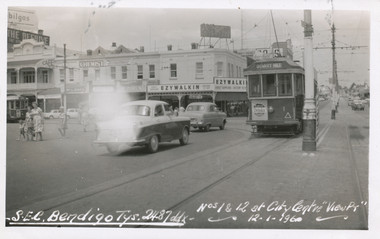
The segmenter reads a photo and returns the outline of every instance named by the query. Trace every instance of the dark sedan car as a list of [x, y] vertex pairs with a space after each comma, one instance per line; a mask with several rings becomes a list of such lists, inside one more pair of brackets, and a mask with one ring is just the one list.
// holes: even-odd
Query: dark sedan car
[[191, 126], [194, 128], [200, 128], [198, 130], [209, 131], [210, 127], [218, 127], [223, 130], [227, 122], [226, 117], [227, 117], [226, 113], [222, 112], [218, 108], [214, 103], [208, 102], [195, 102], [188, 105], [185, 112], [179, 115], [190, 117], [191, 121]]
[[119, 113], [113, 120], [97, 123], [97, 138], [93, 143], [106, 146], [109, 152], [116, 152], [121, 145], [140, 146], [145, 145], [150, 153], [158, 152], [159, 142], [169, 142], [173, 140], [178, 140], [182, 146], [188, 144], [190, 129], [190, 118], [181, 116], [175, 116], [166, 102], [144, 100], [142, 101], [135, 101], [124, 104]]

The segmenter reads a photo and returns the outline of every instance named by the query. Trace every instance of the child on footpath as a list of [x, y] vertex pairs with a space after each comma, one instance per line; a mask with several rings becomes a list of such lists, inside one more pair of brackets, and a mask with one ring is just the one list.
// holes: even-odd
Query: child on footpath
[[20, 123], [19, 128], [19, 138], [18, 136], [17, 141], [20, 140], [21, 136], [23, 136], [23, 141], [24, 141], [26, 140], [25, 135], [24, 126], [25, 128], [25, 121], [23, 120], [19, 120], [19, 125]]

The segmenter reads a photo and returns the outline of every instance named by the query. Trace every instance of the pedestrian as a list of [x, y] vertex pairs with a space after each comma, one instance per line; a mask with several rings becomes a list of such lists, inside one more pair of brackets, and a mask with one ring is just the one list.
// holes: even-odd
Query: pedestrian
[[185, 108], [182, 106], [180, 106], [179, 111], [181, 112], [185, 112]]
[[67, 126], [67, 116], [63, 106], [61, 106], [59, 110], [60, 111], [60, 115], [58, 116], [59, 120], [57, 127], [61, 135], [61, 138], [65, 138], [65, 132], [68, 127]]
[[81, 119], [81, 124], [83, 125], [84, 131], [85, 133], [86, 131], [86, 129], [90, 122], [90, 120], [87, 108], [84, 108], [83, 112], [82, 110]]
[[178, 116], [179, 112], [179, 111], [178, 107], [175, 107], [174, 111], [174, 115], [177, 116]]
[[23, 120], [19, 120], [19, 125], [20, 123], [19, 128], [19, 138], [18, 136], [17, 140], [20, 140], [21, 136], [23, 136], [23, 141], [24, 141], [26, 140], [25, 135], [25, 130], [24, 132], [25, 125], [25, 121]]
[[35, 137], [35, 141], [37, 141], [39, 135], [39, 141], [43, 141], [42, 132], [44, 128], [44, 115], [42, 109], [39, 107], [38, 106], [37, 102], [33, 102], [32, 104], [33, 108], [31, 112], [31, 114], [33, 118], [34, 131]]
[[26, 140], [29, 141], [29, 137], [30, 135], [30, 140], [33, 140], [34, 134], [33, 119], [31, 113], [31, 106], [27, 106], [27, 110], [25, 118], [25, 122], [24, 131], [26, 135]]

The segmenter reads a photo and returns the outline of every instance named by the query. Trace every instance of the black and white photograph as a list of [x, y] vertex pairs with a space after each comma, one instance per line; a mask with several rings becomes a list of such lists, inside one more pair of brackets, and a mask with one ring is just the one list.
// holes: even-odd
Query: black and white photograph
[[371, 99], [371, 93], [379, 88], [378, 55], [380, 48], [380, 2], [375, 0], [270, 1], [137, 1], [119, 0], [35, 1], [18, 0], [1, 3], [2, 62], [1, 105], [1, 206], [0, 233], [7, 238], [158, 238], [375, 238], [378, 231], [379, 179], [376, 162], [379, 112], [376, 93]]

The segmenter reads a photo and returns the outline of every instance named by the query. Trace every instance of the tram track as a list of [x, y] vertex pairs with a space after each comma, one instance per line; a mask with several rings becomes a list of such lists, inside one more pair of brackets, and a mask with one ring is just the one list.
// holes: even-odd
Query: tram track
[[[28, 210], [32, 209], [35, 211], [39, 210], [44, 211], [54, 210], [62, 206], [80, 201], [120, 187], [126, 186], [139, 180], [145, 178], [158, 174], [165, 170], [171, 169], [192, 161], [200, 160], [217, 152], [221, 152], [230, 150], [230, 148], [236, 145], [247, 142], [254, 139], [250, 135], [248, 130], [240, 129], [237, 127], [230, 127], [230, 130], [234, 130], [244, 132], [247, 137], [227, 144], [204, 151], [198, 154], [192, 155], [151, 168], [134, 173], [132, 175], [128, 175], [96, 185], [63, 195], [45, 200], [40, 201], [33, 204], [24, 206], [7, 212], [8, 215], [13, 215], [18, 210], [26, 209]], [[226, 180], [246, 167], [253, 164], [262, 158], [274, 149], [279, 147], [294, 137], [289, 137], [287, 138], [282, 138], [272, 141], [268, 149], [245, 164], [223, 176], [206, 187], [201, 189], [179, 202], [169, 207], [168, 210], [177, 208], [194, 198], [206, 192], [212, 188]]]

